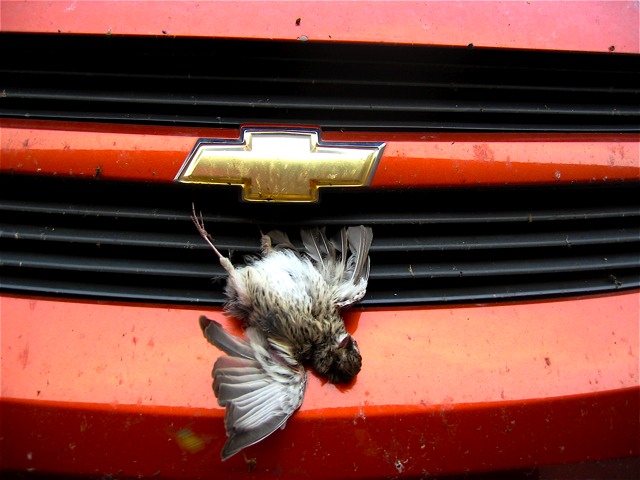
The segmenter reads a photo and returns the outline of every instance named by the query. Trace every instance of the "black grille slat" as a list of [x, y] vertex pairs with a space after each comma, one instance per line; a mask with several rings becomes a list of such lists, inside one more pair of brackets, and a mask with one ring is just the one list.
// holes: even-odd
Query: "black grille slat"
[[[145, 232], [127, 231], [75, 229], [53, 227], [49, 228], [30, 225], [4, 225], [0, 234], [0, 238], [11, 238], [23, 240], [31, 240], [51, 242], [60, 242], [94, 244], [98, 246], [107, 245], [128, 246], [150, 248], [196, 248], [203, 249], [210, 248], [204, 243], [200, 242], [198, 238], [194, 240], [192, 236], [187, 234], [164, 234], [153, 232]], [[231, 248], [237, 248], [246, 251], [259, 251], [257, 242], [251, 242], [241, 238], [228, 237], [220, 236], [216, 242], [222, 249]]]
[[593, 295], [613, 292], [640, 286], [640, 275], [636, 274], [568, 280], [561, 278], [557, 278], [550, 282], [520, 284], [511, 280], [503, 283], [493, 283], [489, 285], [476, 284], [464, 289], [452, 289], [436, 284], [428, 291], [416, 290], [397, 289], [390, 294], [394, 302], [390, 302], [388, 297], [376, 291], [368, 294], [364, 302], [373, 305], [412, 305], [430, 303], [487, 303], [502, 300], [515, 300], [541, 297], [548, 298], [581, 295]]
[[177, 262], [158, 260], [143, 260], [132, 258], [101, 258], [37, 253], [33, 252], [26, 253], [4, 252], [2, 256], [2, 265], [8, 267], [15, 267], [52, 270], [68, 270], [81, 272], [133, 274], [144, 275], [159, 275], [179, 277], [198, 277], [210, 279], [225, 274], [224, 270], [215, 261], [208, 264]]
[[[640, 228], [631, 230], [610, 230], [595, 232], [550, 233], [522, 235], [502, 235], [498, 236], [486, 235], [482, 237], [448, 236], [435, 238], [429, 237], [391, 238], [380, 240], [372, 247], [372, 251], [427, 251], [529, 248], [619, 243], [626, 242], [636, 242], [640, 236]], [[120, 231], [75, 230], [64, 228], [44, 228], [26, 225], [6, 225], [0, 233], [0, 238], [13, 238], [25, 240], [37, 240], [53, 242], [89, 243], [90, 244], [172, 248], [208, 248], [206, 244], [194, 241], [190, 235], [165, 235], [157, 233]], [[246, 251], [257, 251], [257, 244], [241, 238], [217, 234], [216, 239], [218, 247], [224, 249], [236, 249]]]
[[[476, 276], [516, 275], [604, 270], [617, 268], [640, 267], [640, 255], [632, 254], [614, 254], [605, 258], [600, 256], [552, 259], [529, 259], [479, 263], [468, 262], [416, 264], [386, 266], [378, 264], [371, 274], [371, 279], [432, 278]], [[9, 267], [18, 267], [54, 270], [67, 270], [89, 272], [112, 272], [128, 274], [183, 276], [210, 278], [224, 274], [222, 267], [218, 265], [213, 255], [209, 264], [177, 262], [162, 260], [142, 260], [134, 258], [103, 258], [51, 254], [44, 254], [36, 252], [3, 252], [2, 257], [2, 265]], [[380, 251], [374, 247], [373, 252]], [[198, 247], [205, 248], [205, 244]]]
[[9, 93], [12, 98], [21, 100], [107, 103], [112, 104], [119, 103], [123, 104], [130, 103], [173, 106], [185, 106], [255, 108], [305, 111], [311, 109], [334, 111], [338, 110], [372, 112], [392, 112], [441, 113], [454, 112], [463, 114], [474, 113], [510, 115], [520, 114], [590, 116], [626, 116], [639, 117], [639, 110], [636, 106], [581, 105], [562, 103], [540, 105], [535, 103], [503, 103], [495, 101], [489, 104], [465, 101], [421, 101], [417, 99], [409, 101], [386, 101], [376, 98], [367, 98], [359, 100], [345, 98], [321, 97], [309, 97], [302, 100], [298, 97], [277, 96], [266, 99], [260, 96], [197, 96], [177, 95], [165, 96], [151, 95], [145, 91], [137, 92], [129, 92], [126, 96], [97, 92], [79, 94], [75, 91], [55, 91], [41, 92], [32, 90], [10, 89]]
[[636, 268], [640, 268], [640, 256], [635, 254], [619, 254], [605, 258], [597, 256], [593, 257], [580, 257], [569, 259], [564, 258], [556, 259], [530, 259], [481, 263], [461, 262], [441, 264], [437, 263], [424, 264], [394, 265], [389, 267], [380, 265], [370, 276], [374, 279], [382, 279], [433, 278], [482, 277], [510, 275], [520, 275], [577, 272], [586, 272], [619, 268], [628, 268], [634, 264]]
[[[457, 211], [444, 214], [435, 212], [417, 211], [408, 213], [394, 209], [393, 213], [369, 212], [367, 218], [369, 224], [378, 225], [403, 223], [410, 224], [431, 224], [509, 222], [528, 222], [600, 219], [615, 219], [623, 217], [640, 216], [640, 211], [634, 206], [618, 205], [613, 208], [599, 205], [589, 209], [573, 206], [561, 209], [545, 209], [534, 206], [526, 213], [505, 210], [488, 212], [471, 212]], [[191, 213], [173, 208], [139, 208], [134, 205], [125, 205], [117, 207], [49, 202], [45, 204], [27, 199], [18, 201], [2, 199], [2, 211], [29, 213], [46, 213], [66, 215], [95, 216], [101, 216], [136, 219], [141, 218], [161, 220], [183, 220], [191, 218]], [[352, 224], [362, 220], [360, 215], [347, 215], [342, 212], [337, 212], [330, 217], [316, 216], [313, 220], [313, 224], [334, 225]], [[224, 223], [245, 222], [246, 220], [235, 216], [216, 213], [215, 221]], [[304, 219], [296, 219], [297, 223], [304, 224]], [[207, 214], [207, 218], [212, 218], [212, 214]]]
[[[359, 305], [370, 306], [387, 306], [456, 303], [471, 303], [538, 298], [549, 298], [576, 295], [589, 295], [615, 292], [640, 288], [640, 276], [636, 273], [627, 275], [613, 275], [577, 280], [556, 279], [552, 282], [520, 285], [511, 281], [498, 284], [483, 285], [478, 284], [462, 289], [435, 284], [427, 290], [388, 289], [383, 292], [370, 289]], [[134, 290], [130, 286], [113, 283], [91, 283], [35, 277], [25, 279], [20, 276], [2, 275], [2, 290], [23, 293], [95, 298], [124, 301], [176, 303], [218, 306], [224, 302], [220, 281], [210, 283], [209, 288], [185, 288], [177, 287], [170, 290], [139, 285]]]
[[106, 283], [103, 278], [103, 283], [91, 283], [69, 280], [52, 279], [43, 277], [31, 277], [26, 279], [21, 276], [13, 276], [9, 274], [2, 277], [2, 288], [6, 291], [34, 294], [106, 299], [113, 300], [139, 302], [158, 302], [204, 304], [209, 305], [220, 305], [224, 301], [222, 291], [218, 288], [203, 289], [201, 290], [177, 287], [168, 292], [166, 289], [140, 285], [133, 289], [128, 285], [122, 285], [115, 282]]
[[299, 42], [88, 36], [0, 34], [3, 61], [0, 67], [0, 116], [19, 118], [235, 127], [249, 123], [317, 125], [325, 129], [490, 131], [629, 132], [640, 130], [640, 70], [638, 57], [632, 55], [510, 50]]
[[[636, 123], [618, 123], [615, 117], [608, 116], [600, 122], [585, 124], [571, 122], [558, 125], [554, 123], [530, 122], [523, 124], [518, 124], [507, 121], [494, 119], [483, 123], [468, 121], [468, 115], [455, 121], [444, 118], [437, 120], [415, 121], [391, 119], [385, 122], [384, 127], [372, 123], [365, 115], [362, 119], [347, 119], [339, 120], [328, 118], [315, 118], [305, 122], [303, 118], [294, 118], [298, 125], [318, 124], [323, 126], [325, 130], [387, 130], [458, 131], [507, 132], [531, 132], [614, 133], [637, 133], [640, 129]], [[255, 123], [293, 125], [294, 121], [289, 117], [266, 116], [257, 118], [249, 112], [243, 112], [249, 116], [242, 117], [240, 112], [234, 112], [233, 116], [218, 117], [170, 114], [102, 113], [98, 116], [89, 112], [66, 112], [55, 107], [50, 111], [45, 111], [36, 106], [31, 109], [0, 108], [0, 117], [15, 118], [30, 118], [72, 121], [152, 124], [173, 126], [178, 125], [217, 127], [237, 126]]]
[[140, 184], [9, 175], [1, 178], [4, 189], [0, 192], [2, 289], [8, 291], [137, 301], [221, 305], [224, 273], [211, 249], [199, 236], [190, 218], [192, 201], [202, 213], [217, 246], [236, 263], [259, 251], [259, 234], [275, 227], [288, 231], [294, 243], [300, 245], [299, 226], [326, 225], [329, 235], [342, 225], [371, 224], [374, 233], [370, 286], [362, 305], [396, 305], [459, 302], [478, 302], [611, 292], [640, 287], [640, 183], [623, 183], [608, 185], [472, 188], [391, 191], [383, 190], [340, 190], [323, 192], [320, 204], [308, 205], [251, 204], [239, 202], [237, 188], [210, 188], [203, 186]]
[[516, 235], [485, 235], [481, 237], [451, 236], [400, 238], [387, 238], [383, 241], [379, 241], [373, 251], [392, 251], [401, 250], [405, 251], [480, 250], [524, 248], [563, 247], [582, 245], [607, 244], [623, 242], [637, 242], [640, 237], [640, 228], [631, 230], [577, 231], [566, 233], [555, 232], [538, 234]]

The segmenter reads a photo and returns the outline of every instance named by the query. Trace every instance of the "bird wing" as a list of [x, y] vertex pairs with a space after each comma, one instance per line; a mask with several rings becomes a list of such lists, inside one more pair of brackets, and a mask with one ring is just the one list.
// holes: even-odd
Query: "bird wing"
[[[342, 260], [344, 267], [341, 277], [334, 285], [333, 302], [339, 308], [343, 308], [352, 304], [362, 299], [365, 295], [369, 277], [370, 267], [369, 251], [372, 241], [373, 236], [371, 227], [359, 226], [354, 226], [342, 230], [340, 237], [340, 246], [342, 253]], [[346, 246], [347, 242], [350, 254], [347, 259]], [[334, 245], [338, 244], [337, 240], [334, 240]]]
[[[356, 283], [363, 279], [367, 280], [369, 275], [369, 252], [373, 237], [371, 227], [356, 226], [347, 228], [347, 236], [350, 250], [353, 254], [349, 259], [346, 274], [350, 274], [350, 280]], [[353, 270], [349, 269], [350, 262], [353, 257]]]
[[248, 328], [245, 332], [246, 340], [230, 335], [217, 322], [201, 317], [200, 324], [206, 339], [229, 355], [218, 358], [213, 369], [213, 389], [220, 405], [226, 407], [225, 424], [228, 439], [222, 451], [222, 460], [227, 459], [241, 450], [262, 440], [279, 428], [283, 428], [287, 420], [301, 405], [306, 387], [306, 372], [286, 346], [265, 337], [262, 332], [254, 328]]
[[[361, 225], [341, 229], [335, 237], [330, 240], [326, 236], [324, 228], [302, 229], [301, 236], [305, 249], [305, 254], [311, 259], [316, 267], [332, 290], [332, 303], [339, 308], [344, 308], [362, 299], [365, 295], [368, 282], [370, 267], [369, 252], [373, 238], [372, 229]], [[339, 251], [341, 256], [336, 256]]]
[[314, 261], [320, 271], [324, 270], [329, 262], [335, 262], [336, 258], [336, 251], [334, 245], [327, 239], [324, 228], [315, 228], [311, 229], [301, 229], [301, 237], [306, 252]]

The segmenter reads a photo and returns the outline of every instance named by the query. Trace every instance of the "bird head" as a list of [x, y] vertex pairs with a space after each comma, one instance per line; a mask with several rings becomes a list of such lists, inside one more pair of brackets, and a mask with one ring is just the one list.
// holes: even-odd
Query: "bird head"
[[361, 368], [362, 360], [356, 341], [348, 333], [344, 333], [332, 341], [325, 342], [314, 351], [311, 361], [313, 367], [317, 373], [327, 378], [332, 383], [348, 383], [358, 374]]

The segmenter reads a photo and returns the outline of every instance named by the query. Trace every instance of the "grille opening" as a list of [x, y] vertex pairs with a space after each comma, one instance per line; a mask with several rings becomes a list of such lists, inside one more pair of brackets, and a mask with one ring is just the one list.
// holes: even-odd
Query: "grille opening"
[[425, 190], [343, 190], [323, 192], [319, 205], [252, 204], [239, 202], [236, 188], [213, 189], [195, 185], [142, 184], [5, 175], [0, 200], [1, 223], [0, 230], [2, 289], [8, 292], [179, 304], [222, 305], [225, 275], [214, 253], [200, 237], [190, 219], [191, 203], [195, 202], [220, 250], [239, 265], [247, 255], [259, 253], [259, 233], [275, 228], [287, 231], [294, 243], [300, 245], [299, 227], [323, 224], [330, 235], [343, 225], [365, 224], [373, 227], [370, 285], [362, 305], [398, 305], [485, 302], [614, 292], [640, 287], [640, 183], [529, 187], [445, 188]]
[[0, 116], [15, 118], [201, 126], [237, 127], [249, 123], [316, 125], [324, 129], [373, 130], [518, 131], [607, 132], [638, 131], [640, 79], [637, 55], [493, 49], [278, 41], [11, 34], [0, 34], [3, 61], [0, 70]]

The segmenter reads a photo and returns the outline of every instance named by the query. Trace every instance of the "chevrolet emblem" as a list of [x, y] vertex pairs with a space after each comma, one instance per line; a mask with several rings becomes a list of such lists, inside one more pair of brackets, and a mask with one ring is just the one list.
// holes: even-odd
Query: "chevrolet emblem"
[[344, 143], [322, 142], [316, 130], [290, 130], [244, 129], [239, 140], [202, 139], [198, 141], [175, 178], [175, 182], [222, 185], [242, 185], [242, 198], [247, 201], [295, 202], [317, 202], [319, 187], [361, 187], [369, 184], [385, 145], [384, 143]]

